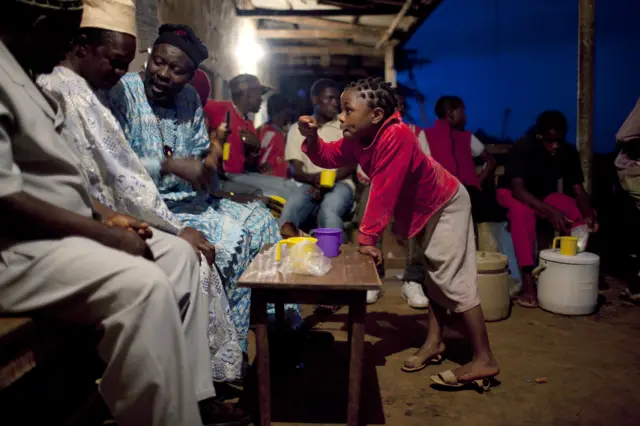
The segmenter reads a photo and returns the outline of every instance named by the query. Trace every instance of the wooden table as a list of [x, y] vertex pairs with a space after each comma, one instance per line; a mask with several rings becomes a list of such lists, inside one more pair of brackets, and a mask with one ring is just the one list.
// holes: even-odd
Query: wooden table
[[342, 246], [340, 256], [331, 259], [333, 268], [326, 276], [318, 277], [293, 274], [287, 276], [264, 272], [273, 269], [274, 260], [264, 256], [258, 256], [251, 264], [240, 279], [239, 286], [252, 288], [252, 314], [256, 329], [256, 356], [258, 379], [258, 391], [261, 426], [269, 426], [271, 421], [271, 403], [269, 347], [267, 331], [267, 322], [266, 303], [276, 303], [276, 319], [281, 322], [284, 318], [284, 303], [348, 305], [348, 333], [350, 357], [347, 420], [348, 426], [357, 426], [361, 393], [364, 344], [364, 320], [366, 312], [366, 290], [380, 290], [381, 284], [372, 258], [359, 254], [355, 246], [348, 244]]

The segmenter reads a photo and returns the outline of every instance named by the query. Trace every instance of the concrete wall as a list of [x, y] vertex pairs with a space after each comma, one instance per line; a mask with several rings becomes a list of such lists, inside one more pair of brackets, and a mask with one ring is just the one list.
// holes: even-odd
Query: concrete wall
[[[570, 126], [570, 139], [576, 139], [578, 0], [446, 0], [416, 32], [405, 48], [417, 50], [418, 57], [431, 60], [430, 64], [418, 67], [414, 71], [416, 84], [427, 98], [426, 108], [430, 119], [434, 117], [433, 106], [438, 97], [447, 94], [460, 95], [466, 103], [470, 130], [483, 129], [493, 136], [519, 137], [534, 121], [537, 114], [546, 109], [559, 109], [567, 116]], [[640, 11], [640, 1], [607, 0], [596, 2], [595, 131], [594, 150], [599, 153], [613, 151], [615, 133], [640, 95], [640, 42], [640, 27], [636, 24]], [[398, 74], [399, 83], [412, 85], [408, 72]], [[416, 104], [410, 106], [413, 117], [421, 117]], [[508, 120], [503, 120], [506, 110], [510, 111]]]

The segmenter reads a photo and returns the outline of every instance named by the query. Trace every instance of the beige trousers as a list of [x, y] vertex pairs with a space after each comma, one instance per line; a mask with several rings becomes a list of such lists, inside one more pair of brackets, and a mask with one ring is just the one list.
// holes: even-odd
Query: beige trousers
[[72, 324], [94, 327], [101, 337], [97, 350], [106, 365], [101, 384], [101, 392], [116, 421], [122, 426], [201, 426], [197, 401], [214, 395], [207, 336], [208, 304], [200, 288], [198, 259], [187, 242], [154, 229], [154, 237], [148, 242], [156, 259], [155, 263], [104, 246], [88, 239], [73, 237], [57, 241], [40, 241], [18, 244], [0, 253], [0, 313], [20, 314], [33, 312]]
[[425, 288], [428, 297], [434, 302], [452, 312], [459, 313], [469, 310], [479, 305], [480, 301], [477, 289], [477, 275], [475, 239], [469, 194], [461, 184], [458, 192], [449, 202], [430, 219], [424, 229], [409, 242], [409, 255], [407, 259], [407, 265], [424, 264], [426, 272]]

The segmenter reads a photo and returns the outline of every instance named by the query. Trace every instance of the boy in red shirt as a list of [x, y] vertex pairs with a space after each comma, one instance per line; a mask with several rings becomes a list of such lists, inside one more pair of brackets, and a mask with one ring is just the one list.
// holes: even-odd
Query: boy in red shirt
[[267, 101], [267, 110], [269, 121], [261, 126], [258, 130], [258, 136], [260, 140], [260, 151], [258, 163], [259, 169], [263, 174], [285, 178], [288, 178], [288, 162], [285, 161], [285, 155], [286, 133], [283, 129], [290, 121], [291, 111], [288, 100], [284, 96], [277, 94], [273, 94]]
[[413, 238], [420, 249], [414, 251], [424, 260], [428, 278], [425, 285], [433, 306], [429, 313], [429, 327], [426, 341], [416, 354], [405, 361], [401, 369], [411, 372], [420, 370], [432, 362], [441, 362], [445, 347], [441, 333], [449, 311], [461, 316], [474, 349], [473, 360], [467, 364], [431, 377], [436, 384], [457, 387], [472, 383], [485, 388], [490, 385], [489, 379], [499, 374], [499, 368], [491, 350], [478, 295], [474, 237], [469, 195], [456, 179], [434, 160], [422, 152], [414, 135], [396, 111], [396, 97], [393, 89], [381, 79], [367, 78], [351, 84], [341, 95], [342, 112], [339, 118], [344, 138], [328, 145], [317, 136], [317, 125], [313, 117], [300, 117], [299, 128], [305, 139], [303, 148], [312, 162], [322, 168], [337, 168], [358, 164], [371, 179], [371, 191], [359, 234], [360, 253], [373, 257], [378, 264], [382, 261], [382, 253], [375, 243], [395, 215], [394, 231], [401, 239]]

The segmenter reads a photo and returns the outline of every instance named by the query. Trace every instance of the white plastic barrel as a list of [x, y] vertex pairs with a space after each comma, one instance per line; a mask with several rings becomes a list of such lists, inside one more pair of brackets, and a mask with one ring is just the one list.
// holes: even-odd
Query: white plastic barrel
[[540, 307], [551, 312], [566, 315], [585, 315], [593, 313], [597, 305], [598, 293], [599, 267], [600, 257], [590, 252], [582, 252], [574, 256], [566, 256], [559, 254], [558, 250], [547, 249], [540, 252], [540, 265], [535, 271], [538, 276], [538, 298]]
[[476, 258], [478, 274], [477, 284], [482, 310], [486, 321], [499, 321], [507, 318], [510, 314], [511, 302], [509, 290], [509, 277], [507, 269], [508, 259], [505, 255], [495, 252], [490, 252], [480, 251], [476, 253]]

